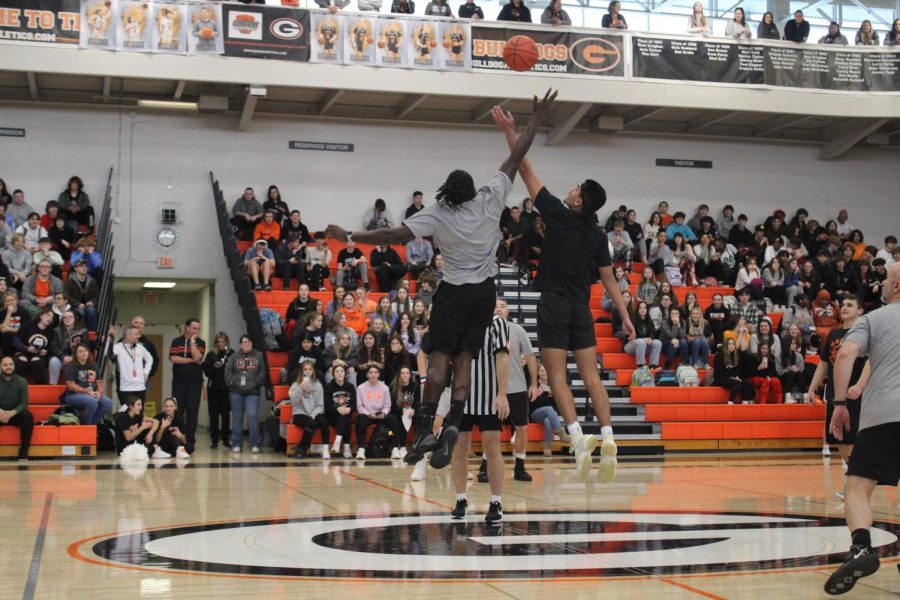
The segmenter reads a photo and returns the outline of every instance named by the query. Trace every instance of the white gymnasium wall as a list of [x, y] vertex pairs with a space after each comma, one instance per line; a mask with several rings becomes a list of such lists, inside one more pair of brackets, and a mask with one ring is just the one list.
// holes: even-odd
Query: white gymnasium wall
[[[444, 127], [256, 118], [247, 132], [236, 132], [236, 117], [154, 114], [119, 111], [3, 107], [2, 126], [26, 128], [27, 138], [0, 138], [1, 174], [11, 188], [22, 187], [35, 209], [58, 195], [70, 174], [81, 174], [91, 195], [99, 201], [107, 167], [114, 166], [116, 273], [121, 276], [210, 278], [218, 281], [214, 319], [208, 327], [238, 334], [239, 311], [233, 299], [213, 217], [208, 171], [214, 171], [231, 203], [247, 185], [254, 186], [261, 201], [270, 182], [278, 185], [290, 207], [301, 209], [305, 222], [314, 230], [334, 221], [353, 229], [361, 228], [361, 214], [378, 197], [384, 197], [396, 218], [402, 215], [413, 189], [424, 189], [427, 202], [450, 169], [467, 168], [478, 182], [489, 178], [505, 157], [506, 149], [500, 134], [488, 127]], [[847, 206], [853, 223], [867, 232], [867, 240], [878, 243], [887, 233], [897, 233], [897, 154], [875, 150], [855, 149], [836, 161], [817, 161], [817, 147], [603, 135], [573, 134], [560, 147], [543, 147], [539, 138], [530, 156], [547, 187], [560, 196], [587, 175], [600, 180], [607, 188], [610, 205], [623, 203], [636, 208], [642, 221], [661, 198], [687, 213], [704, 201], [716, 210], [728, 202], [758, 221], [779, 206], [789, 213], [801, 205], [823, 221]], [[160, 202], [180, 202], [184, 221], [178, 227], [182, 242], [171, 252], [177, 262], [174, 272], [157, 269], [155, 259], [162, 252], [154, 243]], [[354, 153], [300, 151], [287, 149], [291, 139], [353, 143]], [[659, 168], [653, 164], [656, 157], [713, 160], [713, 170]], [[509, 200], [516, 203], [526, 195], [520, 182]]]

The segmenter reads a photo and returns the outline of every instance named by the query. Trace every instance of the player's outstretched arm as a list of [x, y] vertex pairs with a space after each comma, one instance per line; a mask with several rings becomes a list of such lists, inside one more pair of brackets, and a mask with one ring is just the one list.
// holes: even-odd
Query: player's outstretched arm
[[[494, 106], [491, 110], [491, 114], [495, 123], [504, 134], [511, 152], [514, 148], [517, 140], [514, 119], [511, 113], [505, 112], [498, 106]], [[520, 162], [518, 171], [524, 182], [531, 198], [535, 198], [538, 193], [544, 186], [542, 182], [536, 175], [529, 160], [526, 155]]]
[[[352, 234], [355, 242], [373, 245], [389, 245], [404, 244], [412, 240], [416, 237], [407, 226], [404, 225], [394, 228], [360, 232]], [[340, 242], [346, 242], [348, 235], [346, 230], [336, 225], [329, 225], [325, 231], [325, 236]]]
[[549, 88], [542, 100], [538, 100], [535, 95], [533, 102], [534, 109], [532, 116], [525, 129], [516, 141], [509, 156], [501, 166], [499, 170], [507, 175], [512, 181], [533, 141], [536, 134], [542, 118], [546, 115], [557, 96], [557, 92]]

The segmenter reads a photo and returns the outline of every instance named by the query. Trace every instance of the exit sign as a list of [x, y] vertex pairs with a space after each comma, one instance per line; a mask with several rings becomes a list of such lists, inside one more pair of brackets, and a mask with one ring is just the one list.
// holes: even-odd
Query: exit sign
[[174, 268], [174, 257], [168, 256], [159, 256], [157, 260], [157, 266], [160, 268]]
[[159, 300], [159, 296], [157, 292], [143, 292], [143, 304], [158, 304]]

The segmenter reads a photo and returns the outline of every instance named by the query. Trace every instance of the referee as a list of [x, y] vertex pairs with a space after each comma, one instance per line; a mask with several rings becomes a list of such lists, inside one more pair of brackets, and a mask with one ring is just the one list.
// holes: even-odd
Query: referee
[[830, 425], [831, 433], [840, 441], [844, 432], [850, 430], [850, 414], [847, 408], [849, 383], [855, 360], [861, 355], [868, 355], [871, 369], [870, 378], [862, 396], [859, 429], [849, 463], [845, 493], [845, 515], [853, 540], [847, 559], [830, 577], [825, 585], [825, 592], [834, 595], [842, 594], [852, 589], [858, 579], [875, 573], [879, 567], [878, 555], [871, 545], [870, 530], [872, 523], [871, 497], [877, 485], [897, 486], [900, 481], [900, 262], [891, 267], [883, 284], [882, 297], [885, 306], [859, 318], [844, 338], [834, 366], [834, 411]]
[[509, 404], [506, 393], [508, 381], [509, 355], [509, 326], [503, 317], [495, 316], [485, 333], [483, 345], [471, 364], [471, 387], [469, 396], [465, 404], [461, 421], [459, 438], [452, 455], [451, 470], [456, 493], [456, 505], [450, 516], [454, 519], [464, 519], [468, 510], [467, 489], [468, 468], [467, 464], [473, 426], [478, 426], [486, 459], [490, 482], [491, 498], [485, 521], [490, 524], [500, 521], [502, 517], [501, 495], [504, 476], [504, 462], [499, 447], [502, 422], [509, 414]]

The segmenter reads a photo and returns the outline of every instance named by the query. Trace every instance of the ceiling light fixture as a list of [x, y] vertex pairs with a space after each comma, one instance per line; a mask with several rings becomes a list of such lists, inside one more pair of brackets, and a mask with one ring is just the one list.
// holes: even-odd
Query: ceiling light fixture
[[152, 281], [148, 281], [143, 284], [143, 289], [171, 289], [176, 286], [176, 282]]
[[194, 102], [171, 101], [165, 100], [146, 100], [142, 99], [137, 101], [137, 106], [143, 108], [188, 111], [198, 111], [198, 104]]

